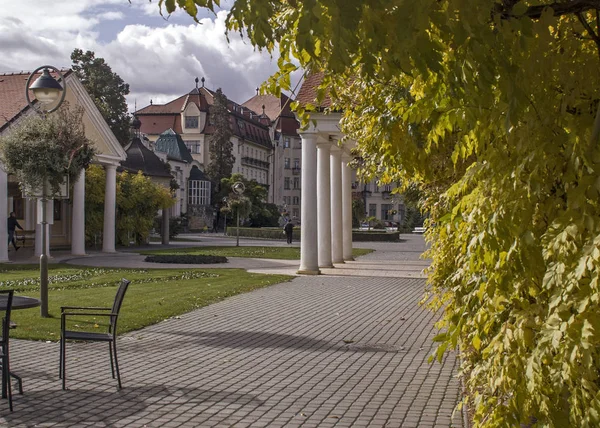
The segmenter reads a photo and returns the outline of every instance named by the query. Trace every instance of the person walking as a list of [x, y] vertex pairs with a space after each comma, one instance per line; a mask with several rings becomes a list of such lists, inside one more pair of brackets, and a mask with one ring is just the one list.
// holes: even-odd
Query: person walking
[[293, 235], [293, 230], [294, 226], [292, 222], [290, 221], [289, 221], [285, 224], [284, 228], [285, 234], [286, 232], [287, 243], [290, 244], [292, 243]]
[[20, 225], [17, 220], [14, 212], [11, 212], [8, 219], [8, 226], [7, 224], [8, 232], [8, 243], [12, 243], [15, 249], [15, 251], [18, 251], [20, 247], [19, 248], [16, 244], [15, 235], [15, 229], [18, 228], [23, 231], [23, 229]]

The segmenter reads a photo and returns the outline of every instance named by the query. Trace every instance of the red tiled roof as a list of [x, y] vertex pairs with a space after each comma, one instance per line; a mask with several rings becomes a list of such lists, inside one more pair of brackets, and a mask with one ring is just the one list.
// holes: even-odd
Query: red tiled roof
[[180, 114], [150, 114], [137, 116], [141, 123], [140, 131], [145, 134], [150, 135], [158, 135], [170, 128], [180, 134], [182, 133], [181, 118]]
[[[166, 104], [160, 105], [150, 105], [137, 111], [136, 115], [141, 122], [141, 132], [150, 135], [158, 135], [171, 127], [177, 134], [182, 134], [181, 111], [190, 102], [195, 102], [201, 111], [209, 111], [209, 107], [214, 103], [214, 92], [205, 87], [200, 87]], [[251, 118], [247, 110], [243, 112], [238, 104], [228, 99], [228, 106], [232, 131], [235, 135], [265, 146], [271, 146], [268, 125], [262, 123], [257, 115]], [[210, 134], [214, 133], [214, 127], [207, 122], [201, 133]], [[242, 127], [238, 121], [244, 122]]]
[[316, 107], [324, 108], [331, 107], [331, 100], [327, 93], [319, 106], [316, 101], [317, 93], [318, 88], [323, 79], [324, 74], [323, 72], [319, 72], [308, 75], [303, 82], [297, 97], [296, 100], [301, 105], [306, 106], [307, 104], [311, 104]]
[[256, 114], [261, 115], [263, 111], [261, 106], [265, 105], [265, 114], [273, 121], [274, 121], [281, 116], [285, 116], [294, 117], [290, 107], [292, 100], [283, 93], [279, 98], [270, 94], [268, 95], [257, 95], [245, 102], [242, 106], [249, 108]]
[[[26, 83], [30, 73], [26, 72], [22, 73], [0, 74], [0, 130], [9, 122], [15, 119], [24, 111], [28, 108], [28, 106], [25, 95], [25, 91]], [[66, 79], [71, 70], [61, 70]], [[32, 101], [36, 102], [34, 95], [30, 91], [30, 97]], [[32, 80], [33, 83], [38, 75], [42, 75], [39, 72]], [[57, 73], [51, 73], [53, 77], [58, 78]]]

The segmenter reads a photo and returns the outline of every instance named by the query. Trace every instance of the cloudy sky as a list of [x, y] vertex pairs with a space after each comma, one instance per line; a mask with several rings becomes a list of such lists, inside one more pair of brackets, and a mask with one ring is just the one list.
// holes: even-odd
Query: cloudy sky
[[222, 0], [222, 9], [216, 16], [209, 11], [200, 13], [200, 26], [181, 10], [166, 19], [160, 15], [157, 0], [58, 0], [0, 0], [0, 73], [32, 70], [44, 64], [67, 68], [71, 65], [70, 54], [76, 48], [95, 51], [97, 57], [102, 57], [131, 86], [128, 101], [131, 111], [136, 101], [138, 109], [149, 104], [151, 99], [155, 104], [167, 102], [193, 89], [195, 77], [205, 77], [207, 87], [214, 89], [221, 87], [230, 99], [242, 103], [255, 94], [255, 88], [276, 70], [276, 61], [271, 59], [268, 54], [255, 52], [251, 45], [231, 33], [229, 45], [226, 40], [224, 22], [227, 10], [235, 0]]

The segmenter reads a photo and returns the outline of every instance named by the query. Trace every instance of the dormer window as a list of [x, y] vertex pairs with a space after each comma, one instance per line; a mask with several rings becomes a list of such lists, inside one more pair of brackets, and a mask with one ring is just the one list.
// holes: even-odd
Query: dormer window
[[198, 128], [198, 116], [185, 116], [185, 127], [188, 128]]

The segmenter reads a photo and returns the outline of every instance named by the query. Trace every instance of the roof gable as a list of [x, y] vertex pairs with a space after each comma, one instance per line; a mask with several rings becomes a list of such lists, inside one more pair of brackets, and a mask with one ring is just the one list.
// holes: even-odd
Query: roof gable
[[[65, 78], [66, 88], [65, 101], [83, 107], [84, 111], [83, 119], [86, 136], [92, 140], [99, 152], [96, 156], [96, 160], [113, 164], [125, 159], [126, 154], [81, 82], [71, 70], [67, 70], [62, 72]], [[12, 124], [16, 124], [22, 117], [33, 113], [25, 98], [25, 89], [29, 73], [0, 74], [0, 133], [5, 132]], [[33, 104], [38, 102], [34, 99]], [[52, 73], [56, 77], [56, 73]]]

